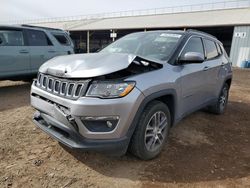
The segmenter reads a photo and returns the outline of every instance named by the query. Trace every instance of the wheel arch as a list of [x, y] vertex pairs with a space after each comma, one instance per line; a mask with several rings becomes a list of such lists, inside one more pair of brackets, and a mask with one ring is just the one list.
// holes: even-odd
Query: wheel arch
[[176, 108], [176, 95], [177, 95], [175, 90], [173, 89], [165, 89], [167, 90], [162, 90], [151, 94], [145, 97], [145, 98], [141, 104], [140, 106], [142, 109], [143, 110], [150, 102], [155, 100], [160, 101], [167, 105], [170, 111], [171, 117], [171, 126], [172, 126], [175, 120]]
[[225, 83], [228, 84], [229, 88], [231, 87], [232, 79], [232, 77], [229, 77], [225, 79]]
[[132, 122], [132, 124], [127, 134], [128, 137], [131, 138], [137, 125], [137, 124], [142, 113], [145, 108], [150, 102], [155, 100], [160, 101], [166, 104], [168, 107], [170, 111], [171, 117], [171, 125], [172, 127], [175, 123], [175, 118], [177, 108], [176, 107], [177, 101], [176, 103], [177, 97], [177, 95], [175, 90], [173, 89], [165, 89], [151, 94], [145, 97], [141, 103]]

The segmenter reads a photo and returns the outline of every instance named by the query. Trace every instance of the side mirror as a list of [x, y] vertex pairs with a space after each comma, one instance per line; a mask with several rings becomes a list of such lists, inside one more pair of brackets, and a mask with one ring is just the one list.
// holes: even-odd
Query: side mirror
[[3, 41], [0, 37], [0, 46], [3, 42]]
[[179, 58], [179, 62], [182, 63], [202, 63], [205, 59], [203, 54], [196, 52], [188, 52], [186, 53], [182, 56]]

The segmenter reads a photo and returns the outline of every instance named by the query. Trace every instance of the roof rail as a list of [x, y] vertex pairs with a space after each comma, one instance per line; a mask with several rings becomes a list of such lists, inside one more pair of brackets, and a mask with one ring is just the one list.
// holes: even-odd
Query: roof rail
[[53, 30], [62, 31], [61, 29], [51, 28], [47, 27], [37, 26], [31, 25], [23, 24], [20, 26], [24, 27], [37, 28], [49, 30]]
[[190, 32], [194, 32], [202, 34], [207, 35], [213, 38], [218, 39], [216, 37], [208, 33], [201, 31], [193, 29], [188, 29], [185, 31]]

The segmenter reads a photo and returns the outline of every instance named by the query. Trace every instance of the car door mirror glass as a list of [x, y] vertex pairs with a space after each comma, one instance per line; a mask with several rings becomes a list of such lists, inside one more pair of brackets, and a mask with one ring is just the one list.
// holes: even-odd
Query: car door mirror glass
[[180, 57], [179, 62], [182, 63], [202, 63], [205, 59], [203, 54], [196, 52], [188, 52], [186, 53]]

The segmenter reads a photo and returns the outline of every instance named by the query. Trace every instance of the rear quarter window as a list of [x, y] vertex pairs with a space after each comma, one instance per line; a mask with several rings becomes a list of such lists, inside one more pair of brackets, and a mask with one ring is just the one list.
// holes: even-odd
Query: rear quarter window
[[61, 45], [68, 46], [71, 44], [68, 38], [63, 34], [60, 34], [54, 33], [52, 34]]
[[230, 58], [229, 58], [227, 53], [224, 48], [222, 44], [219, 44], [220, 47], [223, 55], [230, 61]]
[[217, 49], [219, 54], [221, 55], [222, 54], [222, 50], [219, 44], [217, 43], [216, 42]]

